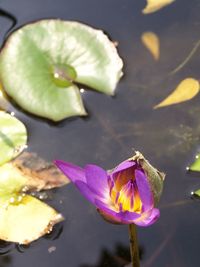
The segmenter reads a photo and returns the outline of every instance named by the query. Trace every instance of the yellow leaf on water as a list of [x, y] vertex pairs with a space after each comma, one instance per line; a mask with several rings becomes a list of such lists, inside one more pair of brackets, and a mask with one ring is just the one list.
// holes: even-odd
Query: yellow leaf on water
[[57, 212], [52, 208], [46, 204], [35, 198], [27, 195], [22, 198], [21, 202], [7, 205], [1, 207], [0, 212], [0, 239], [2, 240], [20, 243], [21, 244], [27, 244], [50, 232], [55, 224], [63, 220], [62, 215]]
[[176, 0], [147, 0], [147, 4], [145, 8], [142, 11], [143, 14], [147, 14], [155, 12], [168, 5], [175, 1]]
[[186, 101], [190, 100], [198, 94], [200, 89], [200, 85], [198, 80], [191, 78], [188, 78], [184, 79], [170, 95], [160, 103], [158, 105], [154, 106], [154, 109], [166, 106], [180, 103]]
[[147, 49], [148, 49], [153, 56], [154, 59], [157, 60], [159, 59], [160, 55], [160, 44], [159, 37], [153, 32], [144, 32], [141, 37], [142, 42]]
[[[24, 165], [27, 161], [27, 168], [32, 167], [29, 172], [19, 168], [19, 161], [16, 167], [13, 162], [4, 164], [0, 168], [0, 240], [3, 240], [11, 242], [16, 242], [22, 244], [27, 244], [50, 232], [55, 224], [63, 220], [63, 216], [51, 207], [34, 197], [27, 195], [33, 189], [39, 190], [42, 189], [55, 187], [63, 185], [63, 179], [57, 172], [53, 173], [53, 167], [40, 158], [36, 158], [36, 156], [32, 156], [33, 161], [32, 166], [27, 160], [27, 156], [24, 155], [24, 158], [20, 158]], [[42, 170], [43, 174], [50, 175], [50, 179], [37, 175], [36, 164], [38, 167], [38, 171]], [[41, 167], [42, 163], [45, 169], [49, 165], [50, 170], [43, 171]], [[57, 178], [58, 182], [53, 181]]]

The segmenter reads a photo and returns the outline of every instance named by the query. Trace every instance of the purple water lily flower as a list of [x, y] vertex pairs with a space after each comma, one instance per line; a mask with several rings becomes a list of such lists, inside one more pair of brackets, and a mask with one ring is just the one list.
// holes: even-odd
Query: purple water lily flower
[[79, 167], [67, 162], [56, 160], [55, 163], [58, 168], [74, 183], [79, 190], [90, 202], [94, 204], [100, 213], [107, 220], [116, 223], [127, 224], [131, 224], [133, 223], [140, 226], [148, 226], [154, 223], [159, 218], [160, 212], [155, 206], [156, 203], [161, 194], [164, 175], [151, 166], [144, 158], [141, 153], [137, 152], [135, 156], [121, 163], [111, 171], [106, 171], [100, 167], [95, 165], [89, 164], [82, 168]]

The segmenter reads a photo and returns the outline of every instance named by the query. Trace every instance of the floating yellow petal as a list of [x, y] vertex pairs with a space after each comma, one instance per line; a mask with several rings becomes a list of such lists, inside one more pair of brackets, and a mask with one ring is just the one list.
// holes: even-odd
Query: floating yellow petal
[[199, 81], [195, 79], [191, 78], [185, 78], [172, 93], [164, 100], [160, 103], [158, 105], [154, 106], [154, 109], [162, 107], [179, 103], [190, 100], [198, 94], [200, 89]]
[[143, 14], [147, 14], [155, 12], [168, 5], [175, 1], [176, 0], [147, 0], [147, 4], [145, 8], [142, 11]]
[[159, 37], [153, 32], [144, 32], [141, 37], [142, 42], [147, 49], [148, 49], [153, 56], [154, 59], [157, 60], [159, 59], [160, 55], [160, 44]]

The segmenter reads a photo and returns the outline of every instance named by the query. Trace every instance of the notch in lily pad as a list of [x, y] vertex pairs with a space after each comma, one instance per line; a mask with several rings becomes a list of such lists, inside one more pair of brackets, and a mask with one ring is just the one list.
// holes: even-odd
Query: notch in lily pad
[[122, 75], [123, 62], [119, 56], [116, 47], [102, 31], [77, 22], [49, 19], [51, 20], [43, 20], [26, 25], [12, 33], [6, 42], [0, 54], [0, 78], [6, 93], [14, 99], [17, 104], [27, 111], [36, 115], [56, 121], [64, 119], [68, 117], [79, 115], [86, 115], [86, 113], [78, 86], [80, 83], [90, 88], [109, 95], [114, 95], [117, 84]]
[[57, 64], [53, 67], [52, 72], [53, 76], [53, 80], [56, 85], [60, 87], [66, 88], [72, 86], [75, 81], [77, 74], [75, 70], [72, 66], [63, 64]]

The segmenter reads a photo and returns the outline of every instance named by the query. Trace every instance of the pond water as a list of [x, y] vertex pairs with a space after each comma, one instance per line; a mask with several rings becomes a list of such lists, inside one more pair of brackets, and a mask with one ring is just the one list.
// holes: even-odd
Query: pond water
[[[14, 106], [10, 109], [15, 112], [17, 117], [25, 123], [29, 132], [29, 145], [28, 150], [36, 153], [47, 160], [62, 159], [83, 166], [87, 163], [94, 163], [108, 169], [112, 167], [132, 154], [134, 149], [139, 150], [158, 168], [167, 173], [164, 190], [159, 207], [161, 211], [161, 218], [157, 223], [148, 228], [138, 228], [138, 232], [142, 267], [199, 267], [199, 248], [200, 202], [191, 198], [191, 191], [200, 188], [200, 175], [192, 175], [186, 172], [186, 167], [193, 159], [199, 149], [200, 139], [200, 95], [185, 103], [156, 110], [152, 108], [167, 96], [181, 80], [187, 77], [200, 78], [200, 50], [198, 50], [188, 63], [178, 72], [173, 75], [168, 74], [186, 58], [199, 39], [200, 33], [200, 5], [199, 1], [178, 0], [173, 4], [156, 13], [144, 16], [140, 12], [145, 5], [145, 1], [128, 0], [83, 0], [45, 0], [41, 1], [35, 0], [1, 1], [1, 8], [14, 15], [17, 20], [16, 28], [26, 23], [44, 18], [59, 18], [69, 20], [76, 20], [104, 30], [115, 41], [119, 43], [118, 50], [124, 61], [124, 76], [118, 86], [115, 98], [91, 91], [85, 90], [83, 94], [84, 102], [90, 115], [86, 118], [76, 118], [68, 119], [56, 124], [30, 116]], [[88, 203], [79, 193], [71, 183], [65, 187], [51, 191], [48, 202], [65, 216], [65, 221], [55, 227], [52, 233], [34, 242], [27, 247], [0, 242], [0, 267], [102, 267], [122, 267], [129, 263], [128, 226], [117, 226], [106, 223], [100, 217], [93, 206]], [[143, 31], [155, 31], [160, 38], [161, 44], [161, 57], [159, 62], [155, 62], [147, 50], [141, 45], [140, 37]], [[12, 22], [8, 18], [0, 16], [1, 30], [1, 43]]]

